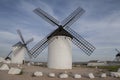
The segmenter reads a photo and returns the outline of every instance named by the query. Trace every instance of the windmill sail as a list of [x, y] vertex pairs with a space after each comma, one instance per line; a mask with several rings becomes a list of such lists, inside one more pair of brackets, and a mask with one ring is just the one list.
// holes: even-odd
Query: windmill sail
[[32, 58], [31, 55], [31, 54], [27, 46], [27, 44], [33, 41], [33, 38], [29, 40], [26, 42], [25, 41], [20, 30], [18, 29], [17, 31], [18, 35], [19, 35], [24, 47], [25, 47], [28, 53], [26, 54], [28, 54], [30, 58]]
[[27, 42], [26, 40], [26, 44], [28, 44], [34, 40], [32, 37], [31, 40], [30, 38]]
[[12, 58], [8, 57], [11, 55], [12, 51], [10, 51], [6, 58], [5, 59], [5, 60], [10, 59]]
[[61, 23], [63, 27], [67, 27], [71, 26], [74, 22], [78, 20], [83, 13], [85, 12], [82, 8], [78, 7], [77, 9], [66, 18], [61, 22]]
[[31, 55], [35, 58], [48, 46], [54, 39], [53, 37], [51, 40], [47, 40], [49, 39], [46, 37], [45, 38], [38, 42], [30, 51]]
[[55, 32], [53, 31], [50, 33], [44, 38], [40, 41], [31, 49], [29, 50], [31, 51], [29, 51], [31, 55], [35, 58], [48, 46], [49, 45], [48, 42], [50, 43], [52, 41], [51, 38], [48, 39], [49, 36]]
[[120, 52], [118, 49], [115, 49], [119, 54]]
[[17, 30], [17, 32], [21, 39], [23, 43], [24, 45], [25, 43], [24, 39], [20, 30]]
[[[36, 56], [40, 54], [40, 52], [42, 52], [48, 45], [49, 40], [53, 38], [53, 36], [57, 36], [55, 35], [59, 36], [59, 35], [71, 37], [73, 43], [77, 46], [84, 52], [88, 55], [90, 55], [95, 49], [96, 48], [83, 38], [77, 33], [68, 26], [70, 26], [76, 21], [80, 18], [80, 17], [85, 11], [81, 8], [79, 7], [65, 19], [61, 22], [61, 26], [59, 23], [59, 21], [58, 21], [53, 17], [46, 13], [46, 12], [39, 8], [38, 8], [33, 11], [49, 23], [53, 25], [54, 26], [58, 26], [58, 28], [52, 32], [49, 36], [46, 37], [35, 45], [30, 51], [32, 56], [36, 57]], [[63, 32], [66, 34], [61, 33]], [[67, 35], [68, 33], [69, 35], [69, 36]]]
[[48, 43], [48, 41], [46, 37], [45, 38], [38, 42], [30, 51], [30, 52], [33, 57], [37, 57], [35, 56], [38, 55], [39, 49], [42, 51], [44, 47], [45, 49], [45, 45], [44, 44]]
[[39, 8], [38, 8], [34, 10], [35, 13], [45, 20], [49, 23], [54, 26], [57, 26], [55, 25], [59, 26], [59, 21], [58, 21], [53, 17], [46, 13], [46, 12]]
[[70, 28], [66, 28], [66, 29], [73, 37], [73, 38], [72, 42], [76, 45], [84, 52], [88, 55], [90, 55], [95, 49], [95, 47], [90, 44], [90, 43], [80, 36], [80, 35]]

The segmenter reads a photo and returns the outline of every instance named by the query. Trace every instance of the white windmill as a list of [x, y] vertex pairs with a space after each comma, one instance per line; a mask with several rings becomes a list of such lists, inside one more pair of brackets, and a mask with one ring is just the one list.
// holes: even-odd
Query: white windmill
[[34, 12], [40, 16], [45, 20], [54, 26], [55, 26], [59, 27], [51, 33], [46, 37], [35, 45], [30, 51], [33, 57], [35, 57], [36, 58], [48, 45], [48, 62], [47, 64], [48, 68], [59, 69], [72, 69], [72, 52], [71, 41], [77, 46], [84, 52], [88, 55], [90, 55], [95, 49], [95, 47], [93, 46], [88, 42], [84, 39], [77, 33], [68, 26], [72, 25], [85, 11], [81, 8], [79, 6], [76, 10], [65, 19], [61, 22], [61, 24], [54, 18], [41, 9], [39, 8], [35, 9]]
[[118, 49], [114, 49], [118, 52], [115, 57], [115, 61], [120, 61], [120, 51]]
[[[14, 45], [12, 46], [12, 50], [7, 56], [5, 59], [8, 60], [6, 59], [11, 59], [11, 63], [23, 64], [25, 60], [25, 53], [29, 53], [28, 54], [31, 59], [31, 55], [27, 47], [28, 44], [33, 41], [33, 38], [32, 38], [29, 40], [25, 42], [25, 41], [22, 35], [20, 30], [17, 30], [17, 32], [20, 37], [21, 41], [20, 41]], [[9, 57], [11, 54], [11, 58]]]

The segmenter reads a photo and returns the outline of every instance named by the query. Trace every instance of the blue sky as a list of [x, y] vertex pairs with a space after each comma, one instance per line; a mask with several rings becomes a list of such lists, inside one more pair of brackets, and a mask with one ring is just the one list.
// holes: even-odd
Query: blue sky
[[[113, 49], [118, 48], [120, 51], [120, 35], [119, 37], [120, 31], [120, 0], [0, 0], [0, 55], [1, 57], [5, 57], [10, 51], [11, 50], [11, 46], [13, 45], [20, 40], [20, 39], [16, 32], [16, 29], [20, 29], [22, 32], [25, 39], [26, 40], [27, 40], [32, 37], [34, 38], [34, 41], [27, 47], [31, 48], [39, 41], [56, 28], [45, 21], [33, 12], [35, 8], [39, 7], [60, 21], [61, 21], [65, 18], [78, 7], [82, 7], [85, 11], [85, 13], [81, 16], [79, 20], [78, 20], [71, 26], [70, 27], [80, 34], [82, 36], [88, 41], [96, 47], [96, 49], [92, 55], [88, 56], [81, 51], [80, 49], [73, 45], [73, 61], [86, 61], [94, 59], [94, 60], [98, 59], [99, 60], [112, 60], [116, 57], [114, 56], [118, 53]], [[45, 61], [47, 60], [47, 49], [45, 49], [42, 53], [36, 60]]]

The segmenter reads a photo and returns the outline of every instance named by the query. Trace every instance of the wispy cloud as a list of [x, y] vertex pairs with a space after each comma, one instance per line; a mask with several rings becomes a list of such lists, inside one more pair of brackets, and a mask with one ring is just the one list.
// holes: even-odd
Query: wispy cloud
[[[30, 44], [30, 48], [39, 41], [56, 28], [54, 27], [45, 21], [33, 12], [34, 9], [38, 7], [39, 7], [60, 21], [61, 21], [65, 18], [73, 11], [79, 6], [81, 6], [86, 11], [80, 18], [80, 19], [71, 26], [70, 27], [80, 34], [82, 36], [87, 40], [93, 44], [96, 48], [96, 50], [91, 57], [86, 56], [82, 51], [77, 48], [78, 47], [73, 46], [73, 59], [76, 61], [95, 59], [99, 59], [104, 60], [104, 59], [109, 60], [111, 60], [112, 57], [113, 59], [115, 54], [114, 48], [119, 48], [120, 44], [120, 38], [118, 34], [120, 34], [120, 30], [119, 32], [120, 26], [120, 9], [119, 11], [120, 4], [119, 6], [120, 2], [119, 0], [102, 0], [98, 1], [94, 0], [88, 1], [90, 0], [51, 0], [53, 1], [45, 0], [46, 1], [40, 0], [17, 0], [19, 1], [13, 0], [0, 0], [0, 11], [1, 9], [0, 16], [0, 44], [1, 44], [0, 48], [0, 52], [4, 53], [5, 54], [0, 54], [1, 55], [7, 54], [7, 51], [9, 51], [11, 46], [9, 45], [13, 45], [13, 43], [18, 41], [20, 40], [18, 35], [17, 34], [16, 29], [20, 29], [22, 32], [25, 39], [26, 40], [30, 39], [32, 36], [35, 40], [34, 42]], [[45, 61], [46, 59], [46, 57], [45, 57], [47, 54], [46, 49], [41, 56], [44, 56]], [[107, 58], [104, 57], [103, 54], [107, 56]], [[4, 50], [1, 49], [4, 48]]]

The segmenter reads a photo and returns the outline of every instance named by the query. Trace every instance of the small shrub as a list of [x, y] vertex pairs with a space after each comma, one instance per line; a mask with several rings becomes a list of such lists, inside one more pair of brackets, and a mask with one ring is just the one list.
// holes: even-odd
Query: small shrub
[[117, 71], [118, 69], [119, 67], [120, 69], [120, 66], [98, 66], [99, 69], [107, 69], [109, 71]]

